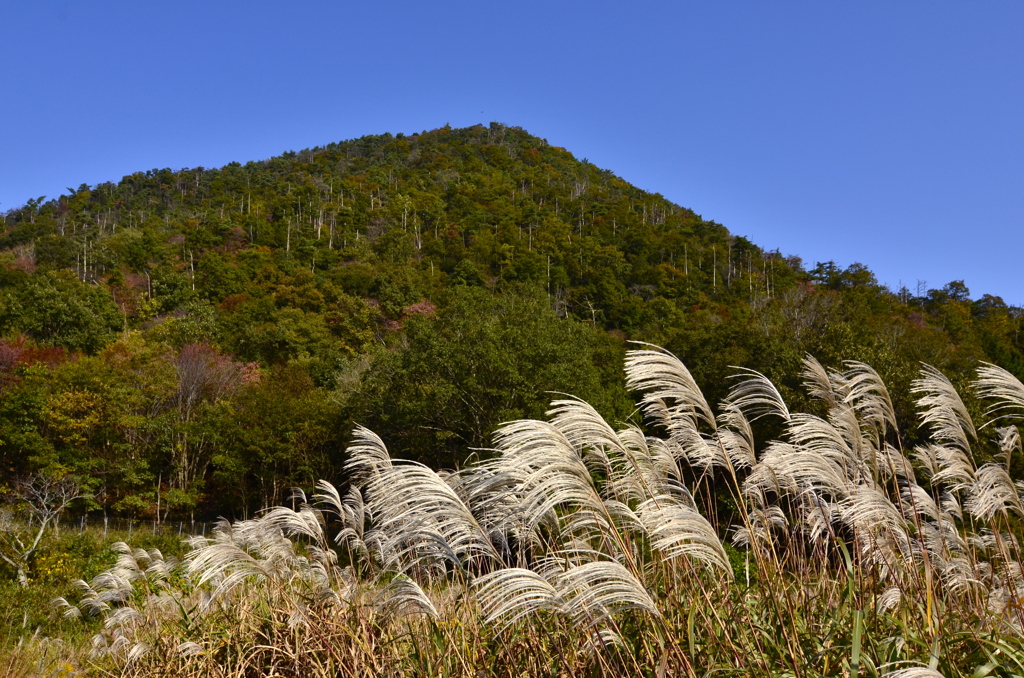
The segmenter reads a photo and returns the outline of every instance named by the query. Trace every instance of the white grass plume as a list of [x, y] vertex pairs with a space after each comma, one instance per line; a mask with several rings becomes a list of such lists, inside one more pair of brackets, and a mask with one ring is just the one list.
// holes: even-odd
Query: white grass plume
[[[627, 389], [644, 392], [639, 404], [649, 416], [663, 416], [668, 419], [670, 428], [683, 424], [684, 419], [696, 428], [701, 421], [712, 429], [716, 426], [714, 414], [689, 371], [678, 358], [666, 350], [647, 344], [653, 348], [627, 351], [625, 365]], [[663, 404], [667, 408], [663, 413], [659, 411], [658, 404]]]
[[569, 568], [558, 579], [558, 591], [565, 603], [563, 607], [575, 623], [598, 626], [615, 614], [629, 610], [639, 610], [661, 620], [662, 615], [642, 583], [625, 567], [617, 562], [596, 561]]
[[975, 468], [973, 458], [969, 452], [957, 447], [940, 445], [923, 448], [933, 455], [938, 470], [931, 475], [931, 482], [933, 486], [945, 486], [952, 490], [959, 490], [969, 488], [975, 481]]
[[825, 403], [829, 410], [837, 408], [845, 395], [836, 392], [836, 385], [830, 375], [814, 356], [807, 354], [803, 360], [803, 368], [800, 375], [804, 378], [803, 385], [810, 396]]
[[353, 432], [353, 441], [346, 450], [348, 460], [345, 465], [345, 470], [353, 482], [364, 481], [372, 475], [391, 466], [391, 460], [386, 445], [376, 433], [362, 426], [357, 426]]
[[888, 672], [883, 674], [882, 678], [944, 678], [943, 674], [924, 666], [916, 666]]
[[815, 545], [824, 545], [835, 539], [836, 533], [833, 525], [841, 520], [841, 513], [838, 503], [827, 499], [817, 492], [809, 489], [801, 495], [795, 503], [795, 521], [799, 526], [809, 543]]
[[616, 432], [590, 404], [580, 399], [572, 398], [553, 401], [547, 413], [550, 424], [557, 428], [582, 457], [588, 448], [603, 448], [623, 452], [622, 443]]
[[634, 505], [656, 495], [666, 493], [686, 492], [685, 486], [679, 481], [679, 472], [675, 462], [664, 446], [650, 447], [642, 431], [634, 427], [630, 427], [615, 433], [621, 442], [620, 450], [609, 459], [610, 474], [603, 488], [603, 494], [608, 498], [615, 498], [628, 504]]
[[365, 485], [364, 490], [368, 498], [367, 507], [374, 519], [373, 531], [384, 547], [384, 556], [390, 565], [405, 570], [427, 560], [443, 560], [459, 568], [481, 560], [495, 562], [501, 561], [486, 532], [460, 497], [436, 472], [418, 463], [405, 462], [378, 467], [377, 472]]
[[[521, 420], [505, 424], [494, 435], [496, 447], [502, 455], [494, 466], [516, 482], [516, 491], [521, 495], [520, 506], [524, 522], [531, 531], [550, 520], [556, 507], [573, 510], [587, 510], [596, 515], [604, 515], [606, 511], [600, 491], [595, 485], [589, 468], [577, 449], [559, 429], [546, 422], [531, 420]], [[610, 522], [605, 528], [611, 530]]]
[[878, 614], [885, 613], [898, 608], [903, 598], [902, 591], [899, 587], [890, 587], [877, 597], [876, 602], [876, 609]]
[[716, 468], [727, 469], [731, 459], [726, 457], [727, 449], [723, 447], [722, 440], [715, 435], [710, 436], [703, 433], [694, 428], [683, 427], [676, 430], [666, 442], [671, 445], [679, 458], [685, 460], [696, 469], [704, 471]]
[[1012, 426], [1000, 427], [994, 429], [999, 437], [998, 444], [1000, 452], [994, 457], [999, 461], [1009, 470], [1012, 459], [1015, 452], [1019, 454], [1022, 452], [1022, 443], [1018, 426]]
[[921, 422], [932, 429], [932, 438], [937, 442], [953, 446], [970, 455], [971, 441], [976, 439], [977, 435], [973, 422], [961, 397], [947, 377], [934, 367], [924, 364], [921, 370], [920, 377], [912, 382], [911, 392], [919, 395], [917, 403], [922, 413]]
[[840, 503], [843, 518], [850, 526], [859, 531], [868, 532], [880, 529], [898, 531], [901, 542], [906, 540], [905, 526], [906, 522], [900, 511], [882, 492], [875, 488], [866, 486], [859, 486], [851, 490], [850, 494]]
[[541, 611], [563, 612], [563, 602], [555, 586], [541, 575], [531, 570], [522, 568], [506, 568], [483, 575], [475, 581], [475, 595], [482, 608], [485, 623], [492, 624], [500, 621], [503, 630], [523, 618]]
[[[655, 495], [664, 493], [689, 495], [689, 491], [682, 482], [678, 466], [671, 446], [661, 439], [645, 436], [641, 430], [633, 425], [616, 432], [622, 444], [623, 456], [615, 460], [612, 466], [613, 473], [610, 483], [613, 496], [623, 496], [627, 499], [642, 501]], [[624, 492], [624, 487], [629, 489]]]
[[971, 487], [964, 507], [971, 515], [989, 521], [998, 514], [1011, 513], [1024, 518], [1024, 505], [1008, 472], [1000, 463], [988, 463], [977, 470], [974, 483]]
[[661, 620], [661, 613], [641, 582], [626, 568], [618, 563], [605, 560], [595, 560], [565, 567], [565, 562], [557, 557], [538, 564], [540, 571], [520, 568], [507, 568], [484, 575], [475, 582], [476, 596], [482, 607], [487, 623], [501, 622], [503, 630], [523, 618], [541, 611], [567, 615], [574, 624], [590, 627], [599, 627], [612, 616], [628, 610], [639, 610]]
[[1007, 370], [992, 364], [983, 362], [977, 371], [978, 378], [973, 382], [974, 388], [979, 397], [995, 401], [986, 412], [986, 416], [995, 415], [993, 421], [1008, 417], [1024, 417], [1024, 384]]
[[923, 488], [915, 483], [901, 488], [900, 501], [904, 513], [908, 516], [916, 516], [921, 520], [937, 522], [942, 518], [942, 509], [932, 496]]
[[637, 508], [639, 518], [650, 537], [651, 547], [667, 558], [687, 557], [719, 569], [731, 579], [732, 570], [726, 553], [713, 527], [697, 510], [671, 495], [663, 495], [649, 499]]
[[846, 370], [842, 375], [842, 387], [849, 390], [844, 402], [852, 405], [865, 423], [869, 424], [882, 436], [886, 430], [896, 431], [898, 427], [890, 394], [883, 380], [871, 366], [858, 361], [844, 361]]
[[774, 441], [764, 451], [758, 463], [744, 482], [744, 494], [750, 497], [752, 492], [773, 492], [777, 494], [797, 495], [807, 490], [813, 489], [826, 492], [836, 498], [843, 497], [847, 493], [849, 484], [843, 466], [835, 461], [818, 453], [786, 443]]
[[[723, 403], [720, 408], [717, 436], [718, 441], [734, 470], [741, 471], [752, 468], [756, 462], [755, 439], [750, 423], [740, 408], [734, 403]], [[707, 446], [715, 447], [713, 441]]]
[[854, 450], [848, 437], [831, 422], [825, 420], [815, 415], [803, 413], [794, 413], [787, 430], [789, 440], [796, 446], [802, 449], [819, 455], [842, 467], [847, 467], [858, 464], [861, 460]]
[[735, 546], [767, 550], [775, 540], [777, 535], [785, 533], [789, 524], [787, 516], [778, 505], [763, 505], [748, 509], [748, 518], [745, 524], [739, 526], [733, 531], [732, 541]]
[[207, 606], [228, 596], [243, 583], [290, 579], [296, 567], [301, 568], [299, 555], [295, 552], [293, 542], [278, 529], [256, 519], [231, 524], [223, 520], [214, 530], [213, 539], [193, 538], [191, 544], [193, 548], [187, 559], [189, 574], [195, 578], [196, 585], [212, 584], [214, 588]]
[[374, 600], [375, 606], [389, 616], [394, 617], [403, 617], [413, 615], [424, 615], [434, 619], [439, 618], [439, 614], [434, 604], [417, 582], [403, 574], [398, 574], [377, 595]]
[[790, 412], [781, 394], [771, 380], [761, 373], [751, 369], [732, 366], [732, 370], [737, 368], [740, 372], [729, 377], [737, 380], [725, 399], [738, 407], [750, 422], [765, 416], [774, 415], [786, 422], [790, 420]]
[[891, 475], [905, 482], [915, 485], [917, 484], [916, 475], [912, 464], [901, 451], [887, 443], [883, 447], [879, 453], [880, 465], [889, 471]]

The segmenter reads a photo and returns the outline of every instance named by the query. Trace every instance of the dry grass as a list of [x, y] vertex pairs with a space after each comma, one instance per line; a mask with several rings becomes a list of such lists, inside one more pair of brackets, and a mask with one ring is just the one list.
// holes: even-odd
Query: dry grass
[[[823, 417], [792, 412], [765, 376], [741, 370], [730, 398], [714, 413], [685, 367], [672, 354], [647, 346], [629, 354], [625, 373], [656, 436], [630, 426], [617, 431], [581, 400], [554, 401], [547, 421], [512, 421], [495, 434], [495, 457], [452, 475], [393, 459], [374, 433], [360, 428], [348, 455], [351, 484], [343, 493], [326, 482], [297, 510], [276, 506], [255, 520], [220, 524], [211, 538], [193, 538], [184, 562], [124, 546], [115, 567], [81, 587], [81, 598], [57, 603], [70, 615], [99, 615], [105, 627], [74, 660], [83, 671], [126, 676], [575, 676], [581, 675], [1024, 676], [1024, 580], [1017, 537], [1024, 506], [1008, 472], [1010, 456], [1021, 453], [1017, 429], [1005, 426], [991, 442], [977, 431], [959, 394], [939, 372], [926, 366], [914, 386], [932, 443], [905, 453], [887, 390], [875, 370], [858, 362], [830, 372], [809, 358], [804, 375], [811, 395], [821, 402]], [[1001, 418], [1024, 414], [1023, 386], [1005, 371], [983, 365], [977, 389]], [[785, 437], [756, 450], [752, 423], [773, 416], [785, 426]]]

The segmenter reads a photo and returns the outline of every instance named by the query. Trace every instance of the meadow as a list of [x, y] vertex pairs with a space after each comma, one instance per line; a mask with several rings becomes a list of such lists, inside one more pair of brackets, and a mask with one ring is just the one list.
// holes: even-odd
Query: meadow
[[[727, 397], [713, 409], [684, 363], [662, 348], [643, 344], [626, 353], [626, 386], [638, 396], [636, 423], [613, 427], [582, 399], [557, 395], [545, 419], [506, 422], [472, 464], [451, 473], [391, 457], [383, 440], [366, 428], [357, 429], [347, 455], [344, 486], [320, 481], [314, 490], [248, 520], [226, 521], [181, 545], [172, 532], [103, 546], [95, 535], [66, 533], [49, 552], [65, 552], [55, 583], [81, 573], [73, 591], [34, 582], [20, 592], [8, 585], [3, 661], [9, 675], [228, 676], [888, 676], [895, 677], [1024, 676], [1024, 585], [1020, 547], [1023, 485], [1010, 475], [1022, 452], [1017, 422], [1024, 416], [1024, 384], [1002, 368], [983, 362], [963, 396], [941, 372], [924, 364], [912, 387], [926, 441], [905, 450], [887, 386], [871, 366], [856, 361], [828, 370], [808, 355], [801, 376], [812, 410], [794, 413], [773, 383], [756, 371], [736, 368]], [[43, 610], [43, 596], [56, 593], [50, 612]], [[980, 405], [984, 422], [970, 415]]]

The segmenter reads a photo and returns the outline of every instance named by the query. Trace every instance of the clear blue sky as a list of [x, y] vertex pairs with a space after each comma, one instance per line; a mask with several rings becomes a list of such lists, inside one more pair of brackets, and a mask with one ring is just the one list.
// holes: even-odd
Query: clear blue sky
[[372, 133], [403, 132], [497, 121], [519, 126], [762, 244], [813, 261], [865, 262], [884, 283], [937, 286], [963, 278], [975, 297], [987, 292], [1024, 305], [1024, 2], [543, 2], [42, 2], [5, 2], [1, 8], [0, 211], [42, 195], [55, 197], [71, 186], [117, 179], [133, 171], [162, 167], [220, 166]]

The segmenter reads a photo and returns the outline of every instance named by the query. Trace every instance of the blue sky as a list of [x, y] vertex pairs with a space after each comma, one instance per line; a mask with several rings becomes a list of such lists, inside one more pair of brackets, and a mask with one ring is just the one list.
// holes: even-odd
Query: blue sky
[[648, 190], [655, 191], [771, 249], [814, 261], [863, 262], [886, 284], [937, 287], [963, 278], [975, 297], [987, 292], [1024, 305], [1024, 2], [879, 2], [549, 2], [420, 2], [53, 2], [3, 3], [0, 72], [0, 211], [30, 199], [156, 167], [220, 166], [372, 133], [403, 132], [497, 121], [520, 126]]

